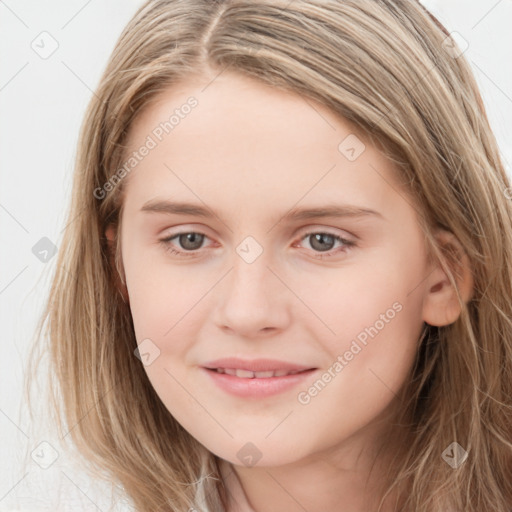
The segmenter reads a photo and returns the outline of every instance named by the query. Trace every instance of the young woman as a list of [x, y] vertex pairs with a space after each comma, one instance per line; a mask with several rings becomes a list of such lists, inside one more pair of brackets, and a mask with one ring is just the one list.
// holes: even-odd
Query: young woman
[[512, 507], [512, 219], [510, 185], [472, 73], [457, 44], [419, 2], [409, 0], [277, 1], [155, 0], [142, 5], [121, 36], [83, 122], [70, 212], [45, 317], [52, 364], [51, 382], [62, 433], [68, 432], [85, 457], [122, 485], [137, 511], [308, 511], [371, 512], [510, 511]]

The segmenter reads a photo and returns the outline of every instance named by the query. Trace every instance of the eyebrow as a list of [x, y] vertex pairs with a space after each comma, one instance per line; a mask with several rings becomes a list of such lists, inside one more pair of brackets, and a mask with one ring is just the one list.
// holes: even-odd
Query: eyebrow
[[[280, 217], [280, 221], [297, 221], [328, 217], [339, 218], [346, 217], [357, 218], [373, 216], [385, 220], [384, 216], [378, 211], [369, 208], [353, 205], [342, 204], [338, 205], [329, 205], [320, 207], [306, 208], [293, 208]], [[187, 215], [209, 218], [218, 217], [209, 209], [197, 204], [156, 199], [148, 201], [142, 206], [141, 211], [151, 213], [157, 213]]]

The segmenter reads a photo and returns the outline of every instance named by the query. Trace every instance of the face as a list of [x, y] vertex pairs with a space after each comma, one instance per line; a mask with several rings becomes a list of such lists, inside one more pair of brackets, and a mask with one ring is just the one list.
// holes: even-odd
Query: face
[[[417, 212], [394, 177], [392, 164], [375, 148], [362, 142], [350, 125], [319, 104], [235, 74], [223, 73], [205, 88], [207, 81], [182, 83], [160, 95], [133, 124], [129, 139], [130, 155], [136, 150], [140, 157], [126, 179], [121, 232], [121, 251], [135, 332], [147, 376], [165, 406], [188, 432], [215, 454], [237, 465], [277, 466], [324, 454], [334, 455], [357, 440], [366, 444], [379, 428], [414, 361], [423, 322], [422, 309], [427, 271], [426, 250]], [[232, 368], [223, 374], [205, 367]], [[249, 373], [249, 369], [287, 374]], [[173, 126], [164, 124], [175, 111]], [[224, 358], [237, 358], [227, 362], [214, 362]]]

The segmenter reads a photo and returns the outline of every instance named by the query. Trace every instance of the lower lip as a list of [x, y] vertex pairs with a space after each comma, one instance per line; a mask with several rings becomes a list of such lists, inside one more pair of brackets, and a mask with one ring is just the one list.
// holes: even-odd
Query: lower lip
[[236, 376], [220, 373], [214, 370], [210, 370], [203, 367], [202, 370], [207, 373], [214, 382], [223, 390], [231, 394], [242, 397], [247, 397], [260, 398], [278, 394], [286, 391], [309, 379], [316, 370], [312, 369], [299, 373], [276, 377], [262, 378], [241, 378]]

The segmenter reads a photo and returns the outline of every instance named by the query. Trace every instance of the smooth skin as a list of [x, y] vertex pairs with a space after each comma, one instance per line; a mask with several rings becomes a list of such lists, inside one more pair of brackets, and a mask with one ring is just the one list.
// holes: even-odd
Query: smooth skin
[[[424, 322], [439, 326], [453, 323], [460, 314], [455, 292], [441, 266], [428, 264], [425, 238], [418, 222], [418, 211], [396, 180], [392, 163], [370, 145], [352, 162], [338, 147], [347, 136], [356, 134], [352, 126], [319, 103], [227, 71], [216, 78], [193, 78], [168, 89], [152, 102], [131, 127], [127, 154], [138, 149], [158, 125], [193, 95], [199, 103], [127, 176], [121, 232], [121, 249], [127, 289], [138, 344], [149, 338], [161, 354], [144, 370], [164, 405], [189, 433], [216, 455], [232, 464], [249, 503], [241, 506], [241, 511], [272, 512], [366, 511], [375, 506], [373, 490], [387, 467], [383, 459], [367, 479], [395, 403], [395, 397], [413, 363]], [[274, 358], [318, 368], [315, 377], [300, 387], [266, 398], [239, 398], [220, 390], [200, 366], [208, 360], [231, 356], [246, 358]], [[349, 348], [353, 340], [397, 302], [403, 307], [308, 404], [298, 403], [297, 394], [307, 389]], [[350, 205], [375, 210], [381, 215], [287, 220], [284, 216], [293, 209], [329, 206]], [[141, 210], [146, 203], [156, 200], [193, 203], [215, 212], [211, 217]], [[252, 237], [264, 251], [250, 264], [236, 250], [247, 237]], [[246, 466], [236, 454], [250, 441], [262, 456], [254, 466]], [[472, 280], [466, 266], [459, 281], [464, 300], [470, 299]], [[439, 231], [440, 244], [458, 244], [452, 235]], [[203, 236], [178, 237], [177, 233], [199, 233]], [[116, 232], [110, 227], [105, 234], [113, 241]], [[348, 245], [327, 235], [338, 236], [354, 244]], [[172, 249], [193, 255], [172, 254]]]

